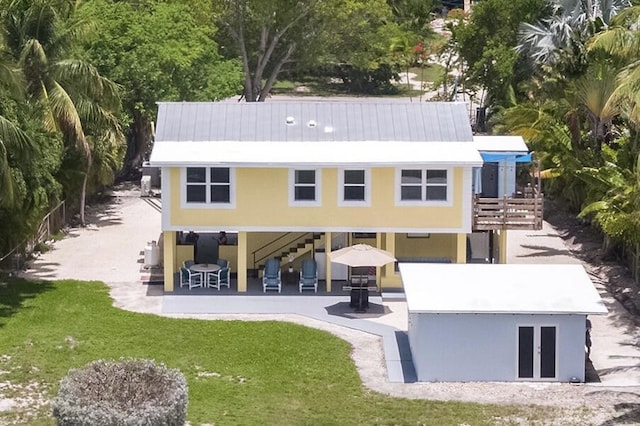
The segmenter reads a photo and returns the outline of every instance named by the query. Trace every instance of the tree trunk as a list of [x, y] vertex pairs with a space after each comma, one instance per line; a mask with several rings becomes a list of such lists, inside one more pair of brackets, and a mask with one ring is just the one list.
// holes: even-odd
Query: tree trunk
[[82, 185], [80, 203], [80, 220], [81, 226], [86, 227], [85, 214], [87, 187], [88, 180], [90, 173], [92, 165], [92, 155], [91, 150], [88, 144], [84, 135], [82, 135], [83, 145], [85, 149], [86, 167], [83, 181]]
[[139, 171], [146, 156], [150, 149], [152, 137], [153, 137], [151, 123], [146, 117], [136, 110], [133, 115], [133, 121], [127, 139], [127, 150], [123, 167], [118, 177], [121, 180], [138, 178]]

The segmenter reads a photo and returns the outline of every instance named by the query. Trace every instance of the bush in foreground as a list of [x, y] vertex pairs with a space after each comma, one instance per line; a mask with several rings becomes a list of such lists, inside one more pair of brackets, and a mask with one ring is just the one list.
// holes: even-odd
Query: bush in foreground
[[162, 364], [156, 364], [154, 360], [136, 359], [122, 359], [118, 361], [97, 360], [80, 369], [71, 369], [66, 377], [62, 379], [58, 396], [52, 401], [53, 413], [58, 425], [66, 426], [95, 425], [109, 426], [165, 425], [183, 426], [186, 420], [186, 413], [188, 398], [187, 384], [183, 374], [178, 369], [170, 369]]

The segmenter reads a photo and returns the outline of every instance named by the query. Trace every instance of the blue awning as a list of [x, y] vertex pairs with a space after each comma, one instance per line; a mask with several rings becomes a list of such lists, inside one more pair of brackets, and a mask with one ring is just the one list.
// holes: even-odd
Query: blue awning
[[503, 153], [505, 154], [497, 153], [481, 153], [482, 161], [489, 162], [500, 162], [507, 161], [505, 162], [527, 163], [532, 162], [532, 153], [523, 154]]

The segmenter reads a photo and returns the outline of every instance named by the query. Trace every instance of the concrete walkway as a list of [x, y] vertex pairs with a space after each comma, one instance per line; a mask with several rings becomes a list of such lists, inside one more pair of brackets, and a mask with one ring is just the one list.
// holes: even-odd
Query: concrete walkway
[[[231, 296], [221, 304], [220, 296], [183, 296], [163, 295], [162, 286], [142, 284], [144, 277], [141, 273], [144, 246], [151, 240], [158, 240], [160, 231], [159, 199], [140, 199], [138, 188], [132, 187], [115, 192], [112, 207], [95, 215], [89, 214], [91, 226], [71, 229], [69, 237], [55, 243], [53, 249], [39, 257], [23, 275], [27, 278], [97, 280], [103, 281], [109, 285], [115, 306], [132, 311], [171, 316], [179, 315], [282, 313], [304, 316], [317, 320], [382, 336], [389, 381], [411, 381], [415, 379], [406, 340], [407, 320], [406, 303], [397, 299], [371, 300], [384, 307], [384, 315], [356, 317], [330, 313], [330, 307], [344, 301], [342, 297], [310, 297], [302, 303], [301, 298], [293, 297], [295, 303], [283, 297], [259, 297], [261, 308], [256, 312], [257, 301], [251, 304], [250, 296]], [[601, 285], [596, 283], [611, 313], [605, 317], [593, 317], [593, 348], [591, 358], [602, 384], [612, 386], [640, 386], [640, 351], [638, 347], [639, 338], [632, 321], [621, 306], [609, 296]], [[577, 263], [558, 234], [551, 226], [546, 223], [541, 231], [509, 231], [508, 236], [509, 263]], [[265, 305], [265, 298], [274, 300]]]

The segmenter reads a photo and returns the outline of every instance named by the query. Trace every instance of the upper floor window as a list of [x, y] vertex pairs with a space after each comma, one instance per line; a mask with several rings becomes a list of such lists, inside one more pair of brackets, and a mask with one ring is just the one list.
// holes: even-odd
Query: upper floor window
[[339, 171], [339, 196], [338, 205], [360, 205], [365, 206], [370, 204], [370, 197], [369, 170], [363, 169], [345, 169]]
[[295, 169], [290, 171], [290, 203], [296, 205], [320, 205], [320, 171], [313, 169]]
[[451, 184], [449, 176], [450, 171], [447, 169], [402, 169], [399, 173], [399, 202], [404, 204], [423, 203], [439, 203], [451, 201]]
[[185, 202], [188, 204], [212, 204], [220, 206], [228, 206], [232, 204], [233, 198], [233, 174], [231, 169], [219, 167], [187, 167], [185, 174], [185, 183], [186, 187], [185, 196]]

